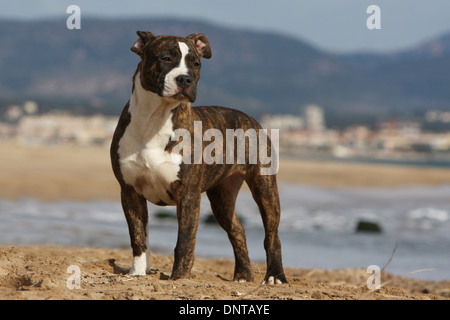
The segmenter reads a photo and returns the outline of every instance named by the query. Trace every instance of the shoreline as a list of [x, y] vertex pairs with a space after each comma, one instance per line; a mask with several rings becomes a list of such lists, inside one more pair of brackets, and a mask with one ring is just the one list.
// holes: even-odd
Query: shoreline
[[[120, 201], [120, 188], [113, 174], [111, 167], [108, 148], [102, 147], [55, 146], [47, 147], [29, 147], [16, 144], [1, 142], [0, 149], [2, 170], [0, 172], [0, 199], [8, 199], [12, 200], [27, 197], [35, 198], [44, 201], [68, 200], [85, 201], [99, 199]], [[385, 164], [300, 160], [295, 160], [288, 158], [281, 158], [279, 171], [277, 177], [278, 183], [293, 183], [328, 188], [362, 187], [367, 188], [392, 188], [415, 185], [441, 185], [450, 184], [450, 168], [404, 166]]]

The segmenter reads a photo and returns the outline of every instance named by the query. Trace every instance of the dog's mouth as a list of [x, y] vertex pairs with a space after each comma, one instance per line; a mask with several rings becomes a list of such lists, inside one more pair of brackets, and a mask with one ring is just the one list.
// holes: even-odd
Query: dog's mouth
[[160, 94], [160, 96], [176, 100], [181, 102], [182, 101], [186, 101], [193, 102], [195, 99], [195, 94], [193, 98], [192, 94], [181, 88], [174, 93], [170, 94], [164, 92]]
[[163, 83], [162, 89], [160, 93], [160, 96], [170, 98], [179, 101], [185, 101], [194, 102], [196, 98], [196, 87], [193, 83], [189, 86], [183, 86], [173, 83], [169, 82], [169, 83], [165, 82], [167, 83]]
[[175, 95], [172, 98], [179, 101], [189, 100], [189, 101], [191, 100], [190, 97], [183, 93], [179, 93]]
[[194, 102], [195, 100], [195, 92], [190, 92], [193, 91], [188, 89], [190, 88], [178, 88], [177, 93], [171, 97], [175, 99], [176, 100], [181, 101], [185, 101]]

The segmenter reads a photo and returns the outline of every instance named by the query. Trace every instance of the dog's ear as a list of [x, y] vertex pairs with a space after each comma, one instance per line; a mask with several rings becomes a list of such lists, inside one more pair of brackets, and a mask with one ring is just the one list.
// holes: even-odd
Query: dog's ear
[[197, 34], [192, 34], [186, 37], [186, 38], [191, 40], [193, 41], [198, 53], [201, 58], [209, 59], [212, 57], [212, 53], [210, 45], [208, 39], [204, 34], [200, 33], [195, 33]]
[[139, 38], [134, 44], [132, 48], [131, 46], [131, 51], [135, 52], [136, 54], [140, 55], [142, 54], [144, 45], [153, 40], [155, 37], [151, 32], [139, 31], [137, 31], [137, 36], [138, 34]]

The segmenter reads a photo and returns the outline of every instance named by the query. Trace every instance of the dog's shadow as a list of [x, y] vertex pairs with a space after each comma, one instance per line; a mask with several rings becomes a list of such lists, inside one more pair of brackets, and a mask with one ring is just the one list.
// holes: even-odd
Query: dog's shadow
[[119, 275], [124, 275], [129, 273], [130, 269], [131, 268], [125, 268], [120, 266], [116, 264], [116, 260], [113, 258], [109, 259], [107, 259], [107, 260], [109, 264], [113, 269], [113, 273]]
[[228, 282], [232, 282], [232, 280], [224, 277], [218, 274], [215, 276], [223, 281]]
[[[128, 275], [130, 271], [130, 268], [122, 267], [116, 264], [116, 260], [113, 258], [109, 259], [107, 259], [107, 260], [109, 264], [113, 269], [113, 273], [117, 275]], [[151, 271], [146, 275], [155, 275], [159, 273], [160, 274], [159, 279], [162, 280], [168, 280], [170, 279], [170, 275], [166, 275], [163, 271], [162, 273], [159, 269], [153, 269], [152, 267]]]
[[[120, 266], [116, 264], [116, 259], [112, 258], [106, 260], [113, 269], [113, 273], [117, 275], [126, 275], [130, 272], [130, 268]], [[159, 279], [162, 280], [170, 280], [170, 275], [168, 275], [158, 269], [151, 269], [150, 275], [154, 275], [158, 273], [159, 273]], [[215, 276], [225, 282], [232, 282], [232, 280], [224, 277], [219, 274]]]

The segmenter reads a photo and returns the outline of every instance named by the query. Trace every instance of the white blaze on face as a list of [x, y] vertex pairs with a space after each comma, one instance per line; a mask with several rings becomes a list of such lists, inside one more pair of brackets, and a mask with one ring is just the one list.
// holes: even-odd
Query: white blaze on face
[[186, 57], [189, 52], [189, 48], [186, 43], [182, 42], [178, 42], [179, 48], [181, 52], [181, 57], [179, 65], [173, 69], [165, 76], [164, 83], [164, 89], [161, 95], [166, 97], [170, 96], [175, 96], [178, 92], [178, 87], [176, 82], [176, 78], [181, 75], [188, 75], [188, 69], [186, 63]]

